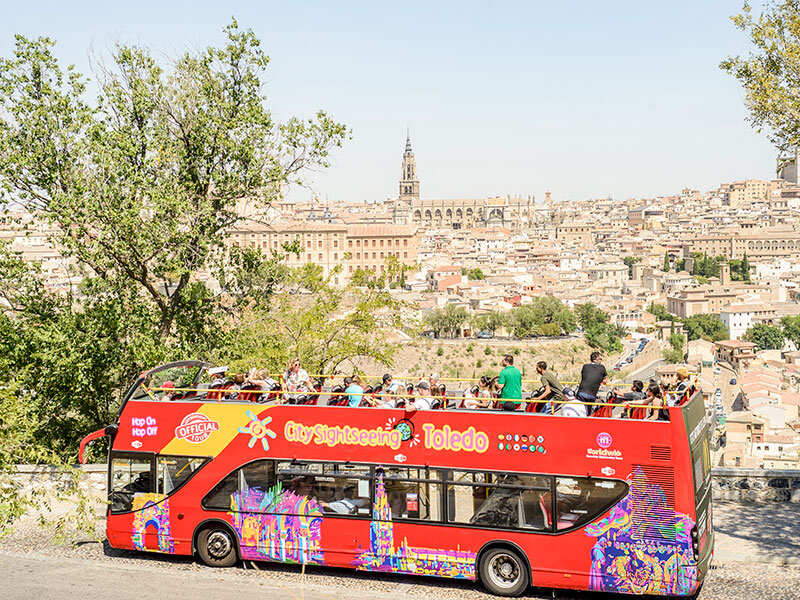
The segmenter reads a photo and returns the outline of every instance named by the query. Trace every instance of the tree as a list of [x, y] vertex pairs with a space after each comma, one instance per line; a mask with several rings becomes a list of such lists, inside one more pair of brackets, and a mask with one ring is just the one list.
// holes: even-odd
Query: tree
[[732, 17], [735, 26], [747, 35], [753, 49], [748, 56], [729, 57], [721, 63], [720, 67], [736, 78], [743, 87], [751, 125], [759, 133], [764, 132], [769, 140], [778, 150], [781, 156], [793, 156], [800, 145], [800, 98], [797, 93], [797, 74], [800, 70], [800, 30], [797, 23], [800, 18], [800, 7], [796, 0], [777, 0], [765, 4], [760, 16], [755, 17], [750, 6], [746, 3], [741, 13]]
[[562, 331], [560, 326], [555, 323], [544, 323], [538, 327], [536, 333], [541, 336], [545, 336], [552, 337], [561, 335]]
[[717, 341], [729, 339], [730, 335], [727, 328], [718, 316], [711, 314], [698, 314], [684, 319], [683, 324], [689, 340], [703, 339], [710, 341]]
[[643, 257], [626, 256], [622, 259], [624, 263], [627, 267], [628, 265], [629, 277], [631, 277], [633, 273], [633, 268], [632, 270], [633, 265], [637, 263], [642, 262]]
[[668, 320], [673, 321], [677, 318], [670, 313], [664, 305], [653, 302], [646, 308], [647, 312], [654, 315], [657, 321], [663, 321]]
[[547, 324], [555, 324], [565, 333], [570, 333], [576, 329], [576, 317], [569, 308], [556, 298], [549, 296], [545, 296], [540, 298], [536, 298], [528, 305], [521, 306], [511, 311], [510, 324], [515, 336], [522, 338], [536, 335], [541, 326]]
[[782, 349], [784, 344], [785, 339], [783, 329], [779, 326], [774, 326], [759, 323], [752, 326], [748, 329], [742, 337], [743, 341], [748, 341], [756, 344], [760, 350], [775, 349]]
[[469, 280], [484, 280], [485, 276], [482, 269], [478, 268], [468, 269], [464, 266], [462, 269], [462, 275], [467, 276]]
[[[55, 225], [58, 249], [72, 260], [83, 283], [60, 296], [44, 288], [41, 275], [2, 247], [0, 289], [5, 301], [0, 304], [0, 387], [19, 390], [9, 401], [24, 402], [34, 426], [28, 433], [29, 442], [73, 461], [78, 440], [89, 431], [113, 422], [118, 402], [132, 377], [155, 364], [187, 356], [236, 358], [230, 332], [266, 321], [264, 311], [288, 274], [282, 256], [265, 256], [246, 242], [227, 251], [224, 243], [240, 220], [235, 210], [238, 200], [249, 197], [262, 207], [281, 195], [287, 185], [300, 182], [306, 168], [326, 167], [329, 153], [348, 136], [346, 128], [322, 112], [309, 120], [290, 119], [281, 123], [270, 114], [263, 91], [263, 74], [268, 61], [252, 31], [239, 29], [235, 21], [225, 29], [224, 44], [165, 60], [165, 70], [147, 48], [118, 46], [108, 60], [100, 60], [97, 102], [85, 100], [86, 79], [72, 67], [61, 69], [49, 39], [17, 36], [13, 57], [0, 59], [0, 187], [4, 203], [20, 206]], [[216, 295], [196, 274], [212, 270], [223, 291]], [[333, 348], [323, 327], [315, 331], [321, 348]], [[327, 306], [341, 306], [318, 284]], [[381, 310], [381, 303], [374, 299], [361, 307]], [[312, 281], [313, 270], [305, 269], [301, 276]], [[353, 341], [346, 327], [341, 342]]]
[[662, 352], [664, 359], [669, 364], [683, 363], [684, 359], [684, 339], [682, 335], [678, 334], [671, 334], [668, 339], [670, 347]]
[[607, 352], [618, 352], [622, 350], [622, 346], [619, 335], [619, 329], [614, 325], [608, 323], [609, 317], [607, 313], [592, 303], [584, 303], [576, 307], [578, 321], [585, 334], [587, 342], [591, 347], [602, 349]]
[[45, 38], [30, 40], [18, 34], [13, 58], [0, 61], [0, 155], [0, 180], [8, 198], [58, 225], [58, 245], [96, 275], [141, 290], [156, 309], [160, 337], [172, 333], [176, 318], [194, 297], [192, 275], [206, 266], [213, 250], [222, 246], [226, 232], [240, 220], [234, 209], [239, 198], [251, 197], [263, 206], [279, 196], [284, 185], [296, 181], [307, 167], [326, 166], [330, 148], [340, 145], [348, 131], [324, 113], [309, 121], [293, 119], [281, 124], [267, 111], [261, 77], [269, 61], [251, 30], [241, 31], [235, 21], [225, 29], [225, 45], [177, 57], [166, 72], [146, 48], [118, 46], [99, 76], [100, 92], [95, 106], [84, 102], [85, 79], [71, 67], [64, 72], [52, 52], [53, 42]]
[[800, 349], [800, 315], [792, 316], [787, 315], [781, 318], [780, 324], [783, 331], [784, 337], [793, 343], [796, 349]]
[[668, 251], [665, 251], [663, 267], [663, 269], [661, 269], [665, 272], [669, 272], [671, 267], [669, 254]]
[[743, 281], [750, 282], [750, 267], [748, 258], [746, 252], [745, 252], [742, 259], [741, 264], [741, 275]]

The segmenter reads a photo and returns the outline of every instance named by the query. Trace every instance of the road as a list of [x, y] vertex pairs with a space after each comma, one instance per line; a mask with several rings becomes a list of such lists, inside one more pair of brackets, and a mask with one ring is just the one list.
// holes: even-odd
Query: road
[[[258, 570], [237, 568], [218, 570], [202, 567], [170, 557], [117, 563], [40, 555], [12, 554], [0, 551], [0, 572], [4, 573], [1, 597], [7, 600], [62, 600], [66, 598], [112, 598], [116, 600], [143, 600], [154, 599], [187, 600], [224, 598], [228, 600], [252, 600], [257, 597], [275, 600], [328, 600], [342, 598], [349, 600], [395, 600], [399, 597], [438, 599], [495, 599], [473, 583], [410, 577], [356, 574], [346, 570], [313, 568], [303, 577], [299, 568], [265, 564]], [[707, 579], [697, 600], [790, 600], [800, 598], [800, 569], [796, 566], [758, 565], [758, 577], [754, 576], [752, 566], [745, 563], [729, 563], [716, 566]], [[554, 596], [564, 600], [620, 600], [623, 596], [559, 590]], [[554, 598], [551, 589], [532, 589], [524, 597], [543, 600]]]
[[659, 359], [643, 367], [626, 378], [626, 382], [629, 383], [636, 379], [643, 381], [647, 386], [648, 379], [655, 378], [655, 370], [656, 368], [665, 364], [664, 359]]
[[[311, 567], [304, 574], [299, 566], [261, 563], [256, 571], [250, 565], [224, 569], [208, 568], [189, 558], [115, 550], [100, 542], [84, 538], [75, 546], [54, 544], [50, 534], [37, 528], [24, 527], [0, 541], [0, 571], [3, 575], [0, 597], [4, 600], [61, 600], [65, 598], [112, 598], [116, 600], [194, 600], [201, 599], [252, 600], [262, 597], [277, 600], [395, 600], [399, 598], [434, 600], [487, 600], [493, 598], [475, 583], [442, 579], [366, 573], [342, 569]], [[776, 503], [750, 504], [719, 502], [714, 505], [716, 538], [714, 565], [697, 600], [800, 600], [800, 528], [793, 505]], [[592, 600], [623, 600], [626, 596], [576, 592], [564, 590], [532, 589], [524, 597], [533, 599]]]

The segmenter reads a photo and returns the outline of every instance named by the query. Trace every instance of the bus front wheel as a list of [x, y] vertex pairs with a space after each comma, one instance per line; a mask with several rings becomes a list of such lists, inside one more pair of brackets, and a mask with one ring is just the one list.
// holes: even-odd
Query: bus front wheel
[[480, 577], [483, 584], [491, 593], [502, 596], [514, 597], [523, 593], [529, 585], [529, 576], [525, 562], [516, 551], [503, 547], [497, 547], [484, 552], [480, 562]]
[[201, 559], [206, 565], [214, 567], [231, 567], [237, 560], [235, 539], [228, 529], [221, 526], [212, 526], [203, 529], [198, 535], [197, 544], [198, 553]]

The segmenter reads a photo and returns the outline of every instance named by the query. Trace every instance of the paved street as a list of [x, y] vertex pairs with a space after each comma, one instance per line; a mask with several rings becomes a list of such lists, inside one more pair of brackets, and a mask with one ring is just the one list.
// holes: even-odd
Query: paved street
[[[4, 600], [60, 600], [64, 598], [109, 597], [120, 600], [223, 598], [231, 600], [261, 598], [280, 600], [325, 600], [344, 598], [351, 600], [379, 600], [399, 597], [438, 599], [493, 599], [475, 584], [441, 579], [362, 573], [342, 569], [310, 568], [302, 575], [300, 567], [261, 563], [256, 571], [249, 565], [226, 569], [211, 569], [187, 558], [114, 550], [101, 542], [84, 540], [74, 547], [54, 544], [47, 532], [24, 525], [16, 533], [0, 542], [0, 571], [4, 576], [0, 597]], [[772, 504], [750, 505], [729, 502], [714, 504], [717, 539], [714, 567], [699, 596], [699, 600], [800, 600], [800, 547], [795, 507]], [[567, 600], [620, 599], [624, 596], [557, 591], [555, 597]], [[525, 597], [547, 599], [554, 597], [550, 589], [532, 589]]]

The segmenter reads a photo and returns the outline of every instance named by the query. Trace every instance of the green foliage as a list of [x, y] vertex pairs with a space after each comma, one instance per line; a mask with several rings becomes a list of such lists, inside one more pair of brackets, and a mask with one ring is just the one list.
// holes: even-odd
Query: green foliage
[[800, 7], [795, 0], [777, 0], [765, 4], [760, 15], [755, 17], [750, 6], [745, 4], [741, 13], [732, 17], [735, 26], [746, 34], [753, 49], [748, 56], [730, 57], [722, 62], [720, 67], [736, 78], [743, 87], [751, 125], [759, 133], [764, 132], [780, 154], [793, 156], [800, 143], [800, 120], [796, 117], [800, 112], [800, 98], [797, 93], [797, 75], [800, 70]]
[[444, 355], [444, 351], [443, 347], [440, 346], [437, 350], [436, 352], [437, 356], [442, 356]]
[[796, 316], [786, 316], [782, 317], [780, 322], [785, 338], [791, 341], [795, 346], [795, 348], [800, 348], [800, 315]]
[[577, 325], [575, 316], [569, 308], [556, 298], [549, 296], [533, 299], [531, 304], [521, 306], [512, 310], [510, 316], [510, 326], [515, 336], [522, 338], [538, 335], [541, 327], [545, 325], [551, 325], [547, 331], [555, 331], [553, 325], [557, 326], [562, 333], [569, 333], [574, 331]]
[[751, 342], [756, 344], [760, 350], [775, 349], [782, 349], [784, 344], [784, 332], [780, 326], [765, 325], [759, 323], [748, 328], [742, 338], [745, 341]]
[[676, 364], [684, 362], [684, 337], [679, 334], [671, 334], [668, 339], [670, 346], [671, 347], [663, 351], [663, 357], [668, 364]]
[[[60, 295], [45, 289], [37, 266], [29, 267], [3, 246], [0, 250], [0, 387], [3, 391], [2, 453], [11, 447], [16, 461], [74, 462], [79, 438], [115, 420], [120, 398], [140, 371], [173, 359], [192, 357], [276, 367], [291, 355], [299, 354], [309, 370], [333, 369], [351, 356], [366, 356], [389, 363], [394, 349], [380, 336], [381, 326], [395, 326], [400, 307], [382, 292], [334, 289], [313, 264], [294, 272], [285, 265], [286, 254], [299, 251], [295, 242], [268, 256], [251, 246], [225, 248], [223, 243], [240, 222], [235, 210], [238, 200], [249, 197], [262, 207], [279, 197], [287, 184], [300, 182], [305, 169], [327, 167], [329, 152], [349, 136], [346, 128], [321, 111], [313, 119], [279, 122], [270, 114], [263, 90], [268, 60], [253, 33], [233, 23], [225, 29], [223, 44], [165, 59], [165, 69], [147, 48], [118, 45], [109, 58], [97, 62], [99, 95], [92, 104], [85, 99], [86, 79], [73, 68], [61, 69], [49, 39], [18, 36], [12, 57], [0, 59], [0, 187], [3, 202], [19, 205], [56, 226], [56, 243], [84, 277], [78, 289]], [[216, 277], [222, 291], [217, 295], [197, 275], [207, 269]]]
[[468, 269], [464, 266], [462, 269], [462, 275], [467, 276], [469, 280], [484, 280], [485, 276], [482, 269], [478, 268]]
[[668, 320], [672, 321], [676, 319], [676, 317], [670, 313], [664, 305], [653, 302], [647, 306], [646, 311], [654, 315], [657, 321], [663, 321]]
[[443, 335], [450, 337], [456, 337], [459, 333], [462, 327], [469, 319], [469, 315], [464, 307], [448, 304], [442, 309], [437, 309], [428, 314], [425, 318], [426, 322], [434, 332], [437, 338]]
[[711, 314], [700, 314], [683, 319], [683, 325], [689, 340], [703, 339], [710, 341], [728, 340], [730, 336], [727, 328], [718, 316]]
[[492, 353], [492, 351], [490, 347], [488, 346], [486, 346], [484, 350], [484, 354], [487, 356], [491, 355]]
[[593, 303], [589, 302], [577, 306], [576, 309], [578, 321], [585, 333], [587, 342], [591, 347], [601, 349], [608, 353], [619, 352], [623, 349], [620, 339], [620, 329], [608, 322], [608, 314]]
[[480, 359], [479, 358], [476, 362], [476, 366], [477, 368], [481, 368], [483, 364], [483, 361]]
[[513, 353], [514, 355], [519, 356], [521, 351], [520, 352], [520, 348], [514, 348]]
[[745, 252], [741, 261], [736, 259], [729, 261], [731, 280], [738, 281], [750, 282], [750, 270], [749, 261]]
[[470, 342], [466, 347], [466, 352], [471, 354], [473, 352], [474, 348], [474, 344]]
[[561, 328], [558, 324], [554, 323], [545, 323], [536, 328], [537, 335], [543, 336], [547, 336], [552, 337], [561, 335]]
[[670, 256], [669, 255], [668, 251], [665, 251], [664, 260], [662, 270], [665, 272], [669, 272], [671, 268]]
[[725, 256], [719, 256], [710, 258], [705, 254], [695, 252], [693, 255], [694, 263], [691, 275], [702, 277], [706, 282], [709, 277], [720, 277], [720, 264], [726, 261]]

